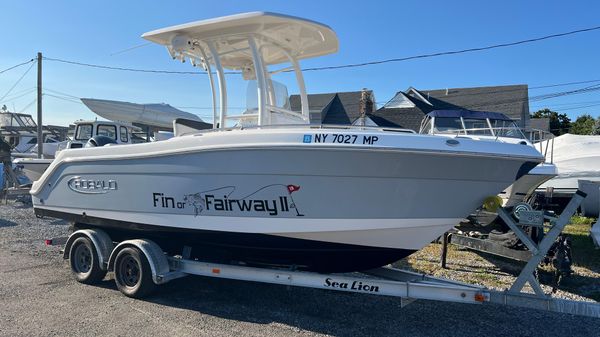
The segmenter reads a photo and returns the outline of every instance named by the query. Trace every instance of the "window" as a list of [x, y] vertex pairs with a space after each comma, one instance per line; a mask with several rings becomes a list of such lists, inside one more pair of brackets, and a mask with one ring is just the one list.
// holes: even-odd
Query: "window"
[[29, 144], [37, 144], [37, 138], [35, 137], [31, 139], [26, 143]]
[[488, 124], [487, 125], [487, 120], [483, 119], [475, 119], [463, 118], [463, 120], [467, 134], [474, 135], [487, 135], [491, 136], [492, 134]]
[[97, 127], [97, 135], [105, 136], [111, 138], [115, 140], [117, 140], [117, 132], [116, 127], [115, 125], [111, 125], [99, 124]]
[[80, 124], [77, 126], [75, 138], [77, 140], [85, 140], [85, 141], [89, 140], [92, 136], [92, 130], [93, 126], [90, 124]]
[[461, 121], [459, 117], [453, 118], [455, 117], [435, 117], [435, 127], [434, 132], [451, 133], [457, 133], [462, 132], [463, 128]]
[[120, 136], [121, 142], [123, 142], [127, 143], [128, 141], [128, 131], [126, 127], [122, 126], [120, 126]]
[[525, 138], [520, 129], [513, 121], [505, 120], [490, 120], [490, 122], [495, 131], [496, 135], [500, 137], [521, 138]]
[[427, 118], [425, 124], [422, 123], [419, 133], [425, 134], [429, 134], [431, 133], [432, 119], [433, 118]]

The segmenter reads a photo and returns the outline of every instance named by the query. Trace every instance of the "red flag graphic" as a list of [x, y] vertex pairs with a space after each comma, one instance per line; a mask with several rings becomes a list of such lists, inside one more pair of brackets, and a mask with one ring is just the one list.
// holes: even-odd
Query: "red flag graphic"
[[290, 194], [294, 192], [299, 190], [300, 188], [300, 186], [296, 185], [287, 185], [287, 189]]

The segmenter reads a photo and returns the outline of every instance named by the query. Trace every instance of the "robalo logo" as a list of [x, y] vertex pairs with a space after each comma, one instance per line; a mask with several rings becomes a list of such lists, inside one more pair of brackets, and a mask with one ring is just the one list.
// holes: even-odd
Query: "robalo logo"
[[89, 179], [85, 179], [79, 176], [76, 176], [69, 179], [67, 183], [68, 187], [72, 190], [79, 193], [88, 194], [102, 194], [107, 193], [110, 191], [117, 190], [117, 181], [115, 180]]

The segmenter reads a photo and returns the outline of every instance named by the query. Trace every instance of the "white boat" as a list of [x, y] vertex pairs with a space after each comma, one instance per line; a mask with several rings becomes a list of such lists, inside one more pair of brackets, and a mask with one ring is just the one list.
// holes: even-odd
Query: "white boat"
[[[448, 230], [480, 205], [487, 196], [497, 194], [544, 160], [543, 156], [532, 147], [509, 143], [423, 135], [400, 129], [384, 129], [376, 127], [310, 125], [308, 102], [299, 60], [335, 53], [338, 49], [337, 36], [328, 26], [300, 18], [262, 12], [242, 14], [179, 25], [146, 33], [142, 37], [166, 47], [173, 58], [204, 66], [213, 90], [213, 102], [220, 107], [214, 111], [214, 130], [192, 132], [189, 122], [183, 129], [175, 125], [175, 137], [161, 142], [62, 151], [31, 189], [35, 213], [73, 220], [76, 228], [100, 228], [116, 241], [138, 238], [152, 239], [168, 254], [181, 254], [186, 246], [190, 256], [229, 262], [239, 261], [251, 264], [282, 265], [325, 272], [339, 272], [369, 269], [396, 261], [421, 248]], [[251, 82], [248, 108], [243, 114], [230, 114], [225, 70], [241, 72], [243, 78]], [[284, 77], [295, 76], [302, 103], [300, 111], [289, 111], [287, 92], [272, 78], [282, 71], [292, 71]]]
[[[427, 114], [424, 119], [419, 133], [451, 137], [455, 139], [468, 138], [486, 141], [499, 142], [524, 145], [534, 147], [547, 157], [552, 157], [552, 149], [550, 141], [534, 144], [527, 138], [513, 120], [501, 113], [493, 112], [462, 110], [436, 110]], [[544, 162], [538, 165], [526, 174], [522, 176], [498, 195], [502, 200], [502, 207], [511, 208], [521, 202], [527, 202], [538, 187], [558, 174], [557, 167], [550, 159], [546, 158]]]
[[202, 121], [197, 115], [180, 110], [164, 103], [140, 104], [120, 101], [86, 98], [81, 98], [81, 101], [92, 111], [98, 115], [108, 120], [129, 123], [136, 123], [165, 128], [171, 128], [175, 119], [182, 118], [201, 122]]
[[[135, 128], [130, 124], [108, 121], [88, 120], [79, 120], [74, 122], [75, 128], [74, 139], [64, 142], [58, 143], [64, 147], [57, 147], [54, 151], [60, 151], [64, 149], [76, 149], [83, 148], [89, 140], [97, 136], [107, 137], [113, 140], [115, 144], [132, 144], [132, 132]], [[20, 166], [24, 174], [31, 182], [38, 180], [54, 160], [53, 156], [49, 158], [18, 158], [13, 161], [14, 164]]]
[[[16, 158], [30, 158], [37, 157], [37, 125], [30, 114], [17, 113], [6, 111], [0, 111], [0, 137], [4, 138], [7, 143], [12, 147], [12, 156]], [[53, 156], [57, 146], [61, 141], [60, 133], [66, 133], [67, 127], [47, 126], [42, 127], [43, 143], [43, 154], [48, 157]]]
[[555, 192], [574, 193], [578, 188], [578, 180], [600, 181], [600, 136], [565, 134], [554, 138], [554, 149], [553, 160], [559, 170], [559, 174], [554, 178], [543, 184], [540, 188], [552, 187]]

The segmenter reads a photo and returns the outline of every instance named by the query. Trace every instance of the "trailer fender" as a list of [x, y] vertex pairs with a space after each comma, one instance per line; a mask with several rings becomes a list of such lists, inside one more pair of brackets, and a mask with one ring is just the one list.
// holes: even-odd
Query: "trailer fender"
[[170, 270], [169, 264], [167, 258], [161, 248], [153, 241], [145, 239], [135, 239], [121, 242], [113, 249], [108, 261], [108, 270], [113, 272], [116, 257], [121, 249], [128, 247], [133, 247], [139, 249], [144, 255], [148, 261], [151, 269], [153, 282], [157, 284], [167, 283], [167, 279], [163, 278], [163, 276], [168, 274]]
[[77, 238], [84, 236], [90, 239], [94, 246], [98, 255], [100, 268], [103, 270], [107, 270], [109, 258], [114, 246], [112, 241], [108, 235], [104, 231], [97, 229], [84, 229], [76, 231], [70, 235], [65, 245], [63, 256], [64, 259], [68, 259], [70, 250], [73, 243]]

